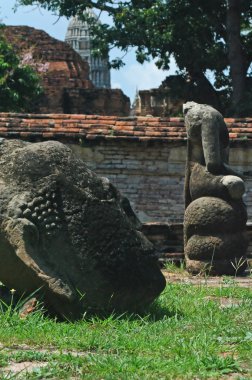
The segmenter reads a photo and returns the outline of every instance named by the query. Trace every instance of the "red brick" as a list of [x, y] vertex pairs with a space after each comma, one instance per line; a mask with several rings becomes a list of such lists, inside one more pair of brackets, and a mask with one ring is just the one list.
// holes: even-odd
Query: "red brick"
[[32, 135], [32, 132], [20, 132], [20, 136], [26, 138]]
[[237, 138], [237, 133], [229, 133], [229, 137], [232, 139]]
[[57, 128], [54, 133], [60, 132], [61, 134], [61, 132], [68, 133], [66, 132], [73, 133], [78, 133], [82, 130], [79, 128], [69, 128], [63, 127], [65, 128], [61, 127], [63, 128]]
[[122, 126], [126, 127], [130, 126], [134, 126], [138, 123], [135, 121], [130, 121], [132, 122], [126, 121], [116, 121], [115, 125], [118, 126]]
[[50, 132], [43, 132], [43, 138], [53, 138], [54, 137], [54, 133]]
[[226, 118], [224, 119], [225, 123], [234, 123], [235, 121], [235, 119], [233, 118]]
[[[26, 114], [0, 113], [0, 132], [2, 136], [5, 132], [11, 136], [19, 135], [25, 138], [27, 136], [42, 136], [45, 138], [54, 138], [66, 136], [77, 139], [81, 136], [88, 139], [101, 139], [101, 138], [138, 141], [180, 141], [185, 140], [187, 136], [185, 128], [183, 123], [172, 125], [179, 119], [173, 117], [174, 122], [168, 121], [167, 123], [163, 121], [158, 123], [156, 118], [145, 118], [140, 117], [136, 118], [132, 121], [128, 120], [123, 120], [118, 117], [108, 117], [93, 115], [75, 115], [53, 114], [49, 115], [37, 114]], [[229, 131], [231, 140], [246, 138], [252, 141], [252, 123], [247, 123], [247, 119], [239, 119], [239, 123], [236, 119], [231, 119], [236, 121], [232, 124], [228, 124]], [[152, 119], [156, 119], [154, 123], [152, 124]], [[145, 125], [141, 122], [145, 119]], [[170, 121], [172, 118], [165, 118]], [[151, 122], [147, 122], [146, 120], [151, 120]]]
[[114, 129], [113, 127], [114, 131], [133, 131], [134, 127], [132, 126], [119, 125], [115, 125]]

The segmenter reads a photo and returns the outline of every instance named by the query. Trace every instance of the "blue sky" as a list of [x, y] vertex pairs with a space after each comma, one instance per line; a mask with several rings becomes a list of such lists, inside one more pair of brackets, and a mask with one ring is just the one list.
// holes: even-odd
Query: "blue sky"
[[[121, 70], [111, 70], [111, 83], [113, 88], [121, 88], [127, 96], [128, 96], [133, 100], [137, 88], [138, 90], [147, 89], [158, 87], [166, 76], [175, 72], [176, 68], [174, 63], [172, 63], [170, 72], [159, 70], [157, 69], [154, 62], [146, 63], [143, 66], [136, 62], [133, 50], [132, 52], [127, 55], [124, 60], [126, 64]], [[33, 7], [19, 7], [15, 14], [12, 8], [15, 4], [15, 0], [0, 0], [0, 20], [7, 25], [25, 25], [34, 27], [38, 29], [42, 29], [52, 36], [60, 40], [64, 40], [68, 22], [68, 20], [64, 18], [59, 19], [54, 15], [44, 10]], [[115, 51], [111, 50], [110, 57], [113, 58], [122, 55], [120, 51]]]

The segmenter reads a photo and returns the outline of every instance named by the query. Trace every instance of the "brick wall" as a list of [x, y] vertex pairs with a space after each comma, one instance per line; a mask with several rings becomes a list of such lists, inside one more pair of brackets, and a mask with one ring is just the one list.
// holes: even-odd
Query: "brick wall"
[[90, 168], [100, 175], [108, 177], [115, 186], [130, 199], [133, 208], [139, 217], [143, 222], [152, 221], [159, 221], [170, 222], [181, 221], [183, 217], [183, 193], [184, 171], [184, 163], [186, 150], [184, 145], [152, 143], [143, 143], [133, 142], [131, 143], [120, 141], [105, 142], [96, 143], [84, 142], [82, 146], [74, 145], [70, 145], [76, 155], [84, 160]]
[[[186, 152], [186, 144], [182, 142], [178, 143], [146, 143], [113, 141], [107, 142], [92, 143], [85, 141], [82, 146], [74, 145], [70, 145], [76, 155], [84, 160], [90, 168], [100, 175], [108, 177], [130, 200], [133, 207], [142, 222], [160, 222], [171, 223], [183, 221], [184, 204], [183, 193]], [[233, 146], [230, 151], [230, 165], [239, 172], [252, 174], [252, 149], [239, 146]], [[248, 208], [249, 219], [252, 223], [252, 176], [246, 175], [246, 193], [244, 199]]]
[[95, 88], [91, 89], [73, 88], [65, 89], [64, 96], [66, 106], [64, 111], [73, 114], [95, 114], [104, 115], [127, 116], [130, 114], [130, 99], [119, 89], [115, 89]]
[[[72, 149], [76, 155], [84, 159], [89, 167], [100, 175], [109, 177], [114, 184], [129, 198], [133, 207], [140, 219], [144, 222], [159, 222], [166, 223], [183, 222], [183, 187], [186, 153], [186, 134], [183, 119], [179, 118], [150, 118], [142, 117], [122, 118], [113, 116], [52, 114], [48, 115], [16, 114], [1, 113], [0, 118], [0, 137], [13, 138], [20, 138], [30, 141], [40, 141], [54, 139], [67, 143]], [[230, 164], [235, 169], [246, 174], [246, 182], [247, 188], [245, 199], [248, 209], [249, 219], [252, 223], [252, 119], [226, 119], [231, 142], [230, 157]]]

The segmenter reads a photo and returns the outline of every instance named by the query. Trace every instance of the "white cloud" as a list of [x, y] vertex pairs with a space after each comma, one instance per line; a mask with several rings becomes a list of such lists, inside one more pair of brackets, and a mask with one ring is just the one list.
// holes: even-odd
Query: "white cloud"
[[122, 85], [121, 87], [121, 83], [117, 82], [114, 82], [112, 79], [111, 84], [111, 88], [116, 89], [121, 89]]
[[122, 75], [124, 79], [128, 81], [128, 84], [137, 86], [139, 90], [154, 88], [158, 87], [161, 83], [167, 76], [171, 74], [171, 71], [166, 71], [158, 69], [154, 62], [150, 62], [143, 65], [139, 65], [138, 63], [133, 64], [125, 68], [123, 75]]
[[[112, 83], [120, 84], [120, 88], [133, 100], [137, 89], [140, 90], [155, 88], [159, 87], [162, 81], [169, 75], [174, 74], [177, 68], [174, 60], [171, 61], [170, 69], [169, 71], [159, 70], [153, 61], [142, 65], [138, 63], [132, 59], [131, 62], [127, 62], [123, 68], [118, 71], [112, 70]], [[114, 84], [112, 88], [115, 88]]]

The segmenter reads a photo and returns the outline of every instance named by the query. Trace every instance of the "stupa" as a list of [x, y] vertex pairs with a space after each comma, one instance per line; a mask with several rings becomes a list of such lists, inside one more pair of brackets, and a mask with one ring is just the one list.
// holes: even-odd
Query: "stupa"
[[[77, 16], [71, 18], [67, 30], [65, 40], [83, 59], [89, 63], [90, 69], [90, 78], [95, 86], [95, 87], [100, 88], [111, 88], [110, 77], [110, 71], [108, 65], [108, 59], [103, 59], [99, 57], [94, 57], [92, 54], [92, 42], [91, 44], [92, 37], [90, 33], [90, 29], [88, 23], [85, 21], [80, 20]], [[92, 9], [87, 9], [86, 12], [90, 16], [94, 18], [99, 22], [98, 18]]]

